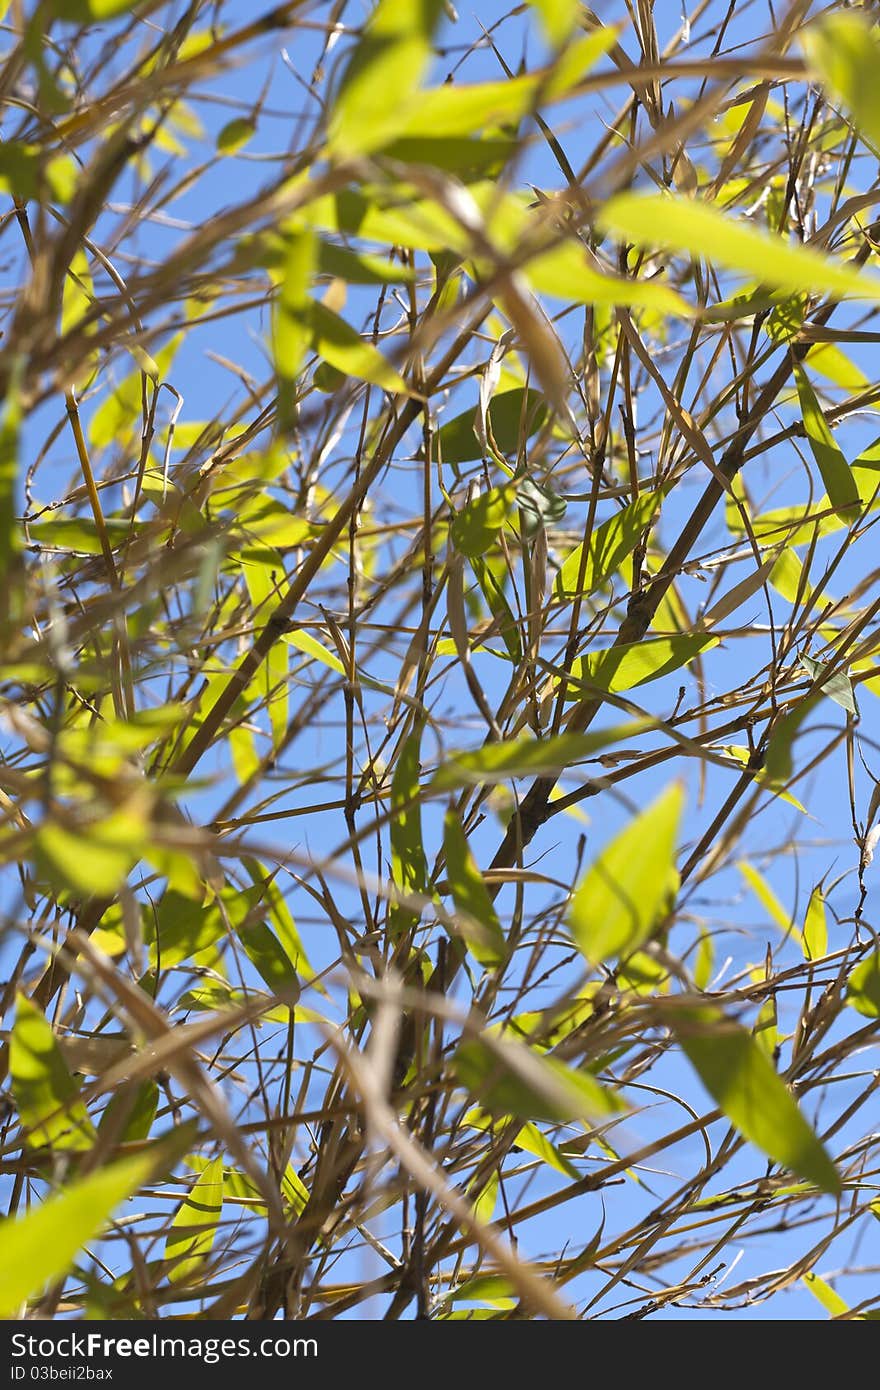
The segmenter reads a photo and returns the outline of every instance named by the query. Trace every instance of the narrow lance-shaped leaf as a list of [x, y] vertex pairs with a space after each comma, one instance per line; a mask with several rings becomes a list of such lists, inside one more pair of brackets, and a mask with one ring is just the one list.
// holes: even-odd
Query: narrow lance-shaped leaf
[[828, 938], [824, 896], [821, 888], [817, 887], [812, 892], [808, 906], [802, 934], [802, 943], [805, 955], [808, 959], [817, 960], [825, 956], [828, 948]]
[[827, 1192], [838, 1194], [841, 1185], [838, 1172], [766, 1053], [746, 1029], [726, 1018], [719, 1010], [709, 1008], [673, 1014], [672, 1025], [679, 1043], [710, 1095], [741, 1134], [774, 1161]]
[[523, 1044], [515, 1043], [487, 1034], [481, 1038], [464, 1041], [455, 1051], [453, 1067], [458, 1080], [478, 1100], [484, 1109], [495, 1114], [510, 1115], [529, 1120], [543, 1120], [563, 1123], [615, 1113], [622, 1108], [619, 1098], [583, 1069], [575, 1071], [554, 1058], [543, 1056]]
[[804, 425], [811, 450], [815, 458], [832, 505], [837, 508], [857, 508], [860, 501], [858, 489], [850, 467], [835, 440], [810, 382], [802, 367], [796, 363], [795, 370], [798, 393]]
[[431, 783], [431, 790], [453, 790], [460, 787], [504, 780], [508, 778], [546, 775], [557, 773], [617, 742], [636, 736], [652, 726], [652, 720], [645, 718], [581, 735], [567, 734], [544, 738], [523, 737], [491, 744], [472, 752], [451, 755], [438, 770]]
[[12, 1030], [9, 1055], [12, 1090], [21, 1123], [31, 1131], [29, 1143], [36, 1146], [50, 1145], [55, 1148], [81, 1152], [90, 1149], [95, 1139], [95, 1131], [80, 1095], [79, 1088], [68, 1070], [52, 1029], [40, 1010], [24, 995], [18, 995], [15, 1020]]
[[172, 1283], [186, 1283], [201, 1267], [212, 1249], [223, 1201], [223, 1161], [221, 1156], [211, 1161], [203, 1170], [175, 1214], [165, 1245], [165, 1260], [175, 1262], [168, 1275]]
[[82, 1247], [98, 1233], [115, 1208], [147, 1180], [153, 1166], [153, 1156], [140, 1155], [118, 1161], [66, 1186], [63, 1191], [46, 1199], [22, 1216], [0, 1222], [0, 1247], [4, 1255], [0, 1263], [0, 1318], [15, 1318], [28, 1298], [39, 1294], [48, 1283], [66, 1274]]
[[562, 44], [569, 38], [579, 21], [581, 10], [580, 0], [530, 0], [530, 4], [539, 16], [542, 28], [549, 43], [556, 45]]
[[9, 386], [0, 421], [0, 581], [4, 580], [9, 572], [11, 563], [20, 546], [16, 520], [17, 511], [16, 492], [18, 473], [21, 408], [18, 373], [14, 372]]
[[583, 561], [583, 545], [577, 546], [565, 559], [556, 578], [556, 594], [562, 598], [573, 598], [579, 593], [587, 596], [599, 589], [621, 566], [634, 549], [653, 517], [660, 501], [660, 494], [655, 492], [642, 495], [595, 529], [590, 537], [587, 559]]
[[331, 153], [344, 157], [375, 151], [398, 133], [405, 113], [414, 102], [423, 75], [430, 61], [432, 35], [443, 12], [443, 0], [379, 0], [362, 34], [345, 71], [330, 117], [328, 145]]
[[807, 59], [832, 97], [837, 99], [852, 117], [855, 125], [876, 152], [880, 152], [880, 88], [877, 81], [877, 74], [880, 67], [880, 45], [866, 13], [850, 10], [827, 15], [804, 31], [802, 42]]
[[683, 633], [668, 637], [654, 637], [638, 643], [615, 646], [577, 658], [573, 661], [566, 692], [568, 698], [582, 698], [583, 684], [614, 692], [622, 692], [672, 673], [686, 666], [703, 652], [718, 645], [719, 638], [699, 633]]
[[278, 406], [280, 423], [283, 429], [289, 429], [293, 422], [296, 397], [296, 384], [311, 337], [310, 329], [305, 319], [309, 303], [309, 290], [315, 270], [317, 247], [315, 235], [311, 230], [301, 229], [290, 234], [283, 265], [281, 281], [272, 321], [272, 349], [279, 394]]
[[587, 959], [594, 964], [632, 951], [650, 937], [666, 900], [675, 870], [674, 854], [684, 798], [681, 786], [675, 783], [634, 819], [608, 844], [582, 880], [573, 898], [568, 916], [568, 922], [578, 947]]
[[[393, 882], [404, 893], [423, 894], [427, 892], [428, 874], [422, 836], [420, 797], [420, 750], [421, 728], [407, 736], [400, 753], [391, 786], [391, 803], [392, 813], [389, 832], [391, 845]], [[410, 910], [393, 904], [390, 915], [391, 932], [396, 935], [415, 922], [415, 916]]]
[[846, 992], [846, 1002], [862, 1015], [871, 1018], [880, 1017], [880, 952], [875, 951], [861, 961], [849, 975]]
[[449, 883], [456, 910], [461, 916], [460, 922], [462, 935], [475, 959], [486, 968], [494, 968], [503, 963], [507, 955], [507, 944], [501, 925], [456, 813], [450, 809], [446, 815], [444, 823], [444, 845]]
[[794, 292], [808, 289], [833, 296], [880, 300], [880, 277], [848, 268], [840, 262], [813, 249], [796, 244], [732, 218], [730, 214], [700, 201], [661, 194], [623, 194], [613, 198], [600, 210], [597, 221], [603, 229], [645, 247], [658, 247], [709, 259], [712, 264], [753, 277], [765, 284]]

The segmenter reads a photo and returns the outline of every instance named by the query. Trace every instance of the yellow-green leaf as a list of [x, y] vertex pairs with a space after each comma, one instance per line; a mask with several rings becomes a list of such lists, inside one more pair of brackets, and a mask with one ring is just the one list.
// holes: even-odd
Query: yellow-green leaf
[[450, 888], [457, 913], [461, 914], [461, 934], [476, 960], [487, 968], [494, 968], [503, 963], [507, 956], [507, 943], [492, 901], [473, 856], [457, 815], [451, 808], [446, 815], [444, 823], [444, 847]]
[[828, 14], [805, 30], [802, 41], [807, 60], [831, 96], [843, 105], [859, 131], [876, 151], [880, 151], [880, 89], [876, 78], [880, 61], [880, 43], [867, 15], [860, 11], [848, 10]]
[[0, 1318], [14, 1318], [19, 1315], [26, 1300], [40, 1293], [48, 1283], [65, 1275], [83, 1246], [99, 1232], [115, 1208], [146, 1181], [153, 1166], [152, 1156], [142, 1155], [118, 1161], [66, 1186], [64, 1190], [45, 1199], [24, 1215], [0, 1222], [0, 1248], [4, 1254], [0, 1266]]
[[56, 822], [46, 822], [36, 831], [35, 848], [37, 860], [61, 885], [85, 896], [110, 896], [117, 891], [143, 853], [146, 845], [146, 827], [142, 818], [130, 811], [119, 811], [80, 829], [71, 829]]
[[678, 829], [684, 802], [683, 788], [675, 782], [611, 840], [581, 881], [573, 897], [567, 919], [577, 946], [592, 964], [629, 953], [649, 939], [664, 908], [675, 873], [675, 855]]
[[342, 157], [370, 153], [400, 133], [407, 112], [418, 100], [418, 87], [430, 61], [433, 32], [443, 12], [443, 0], [379, 0], [357, 43], [346, 69], [329, 119], [328, 146], [332, 154]]
[[344, 375], [368, 382], [394, 393], [407, 391], [402, 378], [378, 349], [368, 342], [346, 321], [322, 303], [311, 301], [302, 320], [309, 328], [312, 347], [324, 360]]
[[847, 981], [846, 1002], [863, 1015], [870, 1018], [880, 1017], [880, 952], [875, 951], [853, 969]]
[[728, 1019], [717, 1009], [678, 1011], [670, 1018], [679, 1043], [712, 1098], [739, 1132], [772, 1160], [829, 1193], [837, 1194], [842, 1186], [835, 1167], [766, 1053], [746, 1029]]
[[212, 1248], [223, 1204], [223, 1161], [220, 1155], [206, 1165], [175, 1214], [165, 1243], [164, 1254], [166, 1261], [175, 1261], [167, 1274], [171, 1283], [187, 1283], [202, 1267]]
[[641, 733], [653, 723], [648, 719], [637, 719], [630, 722], [581, 735], [567, 734], [538, 739], [528, 736], [487, 745], [475, 751], [450, 755], [435, 774], [431, 784], [432, 791], [453, 790], [464, 786], [495, 782], [509, 778], [546, 775], [561, 772], [610, 745]]
[[880, 299], [880, 277], [851, 269], [832, 257], [758, 229], [713, 206], [695, 200], [662, 194], [624, 194], [612, 198], [600, 211], [596, 221], [606, 231], [645, 247], [654, 247], [706, 258], [714, 265], [757, 278], [762, 283], [793, 292], [806, 289], [840, 298]]
[[611, 647], [576, 659], [572, 664], [570, 681], [566, 692], [568, 698], [581, 698], [582, 691], [577, 682], [613, 692], [620, 692], [654, 680], [686, 666], [703, 652], [718, 645], [719, 638], [705, 634], [681, 633], [673, 636], [651, 638], [638, 643]]
[[557, 575], [555, 585], [557, 596], [561, 598], [573, 598], [579, 594], [590, 595], [602, 586], [621, 566], [627, 557], [632, 554], [639, 540], [654, 516], [660, 499], [660, 493], [648, 493], [642, 495], [595, 529], [591, 535], [580, 588], [579, 584], [584, 545], [579, 545], [567, 555]]
[[453, 1068], [458, 1080], [479, 1102], [483, 1109], [496, 1114], [564, 1123], [611, 1114], [621, 1110], [621, 1102], [613, 1092], [603, 1086], [586, 1070], [574, 1070], [553, 1058], [543, 1056], [524, 1045], [503, 1040], [485, 1033], [482, 1038], [461, 1042], [454, 1055]]
[[806, 959], [817, 960], [822, 958], [827, 954], [828, 940], [824, 895], [818, 886], [812, 892], [808, 906], [802, 934], [802, 945]]
[[293, 423], [296, 400], [296, 384], [311, 337], [307, 317], [310, 300], [308, 292], [314, 275], [317, 253], [317, 240], [311, 229], [292, 232], [287, 241], [279, 290], [272, 318], [272, 351], [279, 392], [278, 408], [282, 429], [288, 429]]
[[218, 153], [224, 155], [233, 155], [245, 146], [253, 137], [256, 131], [253, 121], [243, 116], [232, 120], [225, 125], [218, 134], [216, 145]]
[[831, 1286], [812, 1271], [803, 1276], [803, 1282], [807, 1288], [827, 1311], [832, 1318], [845, 1314], [849, 1311], [849, 1306]]
[[407, 138], [435, 134], [440, 130], [448, 137], [459, 137], [481, 132], [497, 125], [513, 125], [536, 108], [564, 99], [582, 76], [592, 68], [617, 39], [617, 30], [605, 26], [567, 46], [550, 67], [511, 78], [468, 85], [446, 84], [421, 93], [418, 103], [413, 105], [395, 134]]
[[494, 487], [472, 499], [456, 514], [450, 529], [451, 538], [457, 550], [466, 556], [480, 558], [492, 544], [516, 504], [516, 488], [511, 484], [499, 487]]
[[817, 463], [831, 503], [836, 508], [857, 508], [860, 501], [858, 489], [851, 470], [829, 427], [809, 379], [800, 364], [796, 364], [795, 371], [797, 386], [803, 421], [809, 444]]
[[83, 1152], [91, 1148], [95, 1138], [95, 1131], [80, 1095], [79, 1087], [69, 1072], [52, 1029], [39, 1009], [24, 994], [17, 997], [15, 1022], [12, 1029], [9, 1056], [12, 1090], [21, 1123], [30, 1131], [28, 1143], [36, 1147], [48, 1145], [54, 1148]]
[[554, 46], [560, 45], [568, 39], [576, 27], [580, 18], [581, 10], [580, 0], [530, 0], [533, 9], [537, 12], [547, 41]]
[[18, 511], [16, 493], [18, 474], [20, 432], [22, 416], [20, 394], [20, 370], [14, 369], [0, 417], [0, 579], [6, 578], [13, 558], [20, 548], [21, 542], [16, 521]]

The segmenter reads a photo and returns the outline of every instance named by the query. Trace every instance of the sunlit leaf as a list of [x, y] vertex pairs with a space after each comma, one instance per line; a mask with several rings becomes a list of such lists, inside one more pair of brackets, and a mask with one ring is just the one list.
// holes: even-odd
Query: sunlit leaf
[[444, 847], [450, 888], [457, 913], [461, 914], [461, 933], [475, 959], [490, 970], [503, 963], [508, 954], [506, 940], [491, 898], [473, 856], [457, 815], [450, 809], [444, 819]]
[[812, 1271], [808, 1271], [803, 1277], [804, 1284], [829, 1314], [833, 1318], [849, 1312], [849, 1306], [831, 1286]]
[[807, 959], [816, 960], [823, 958], [828, 952], [828, 938], [824, 896], [820, 887], [816, 887], [810, 897], [802, 933], [802, 945]]
[[840, 1179], [835, 1167], [765, 1052], [746, 1029], [726, 1018], [718, 1009], [676, 1011], [670, 1018], [679, 1043], [711, 1097], [741, 1134], [775, 1162], [833, 1195], [841, 1191]]
[[757, 278], [762, 283], [793, 292], [808, 289], [833, 296], [880, 300], [880, 277], [846, 267], [843, 263], [814, 249], [765, 233], [709, 204], [672, 195], [625, 193], [614, 197], [599, 210], [598, 221], [603, 230], [628, 239], [643, 247], [657, 247], [709, 259], [714, 265]]
[[472, 1039], [459, 1044], [453, 1059], [453, 1067], [459, 1083], [478, 1099], [483, 1109], [500, 1115], [513, 1115], [519, 1118], [563, 1122], [593, 1118], [614, 1113], [621, 1108], [620, 1100], [585, 1070], [573, 1070], [555, 1059], [543, 1056], [528, 1047], [485, 1035], [482, 1039]]
[[670, 884], [675, 871], [675, 854], [678, 830], [684, 802], [683, 788], [675, 782], [609, 842], [581, 881], [572, 900], [567, 919], [577, 945], [589, 962], [596, 963], [629, 953], [649, 939], [668, 898]]
[[28, 1142], [34, 1146], [50, 1145], [54, 1148], [82, 1152], [91, 1148], [95, 1138], [95, 1131], [80, 1095], [79, 1088], [69, 1072], [52, 1028], [38, 1008], [22, 993], [17, 998], [15, 1022], [11, 1034], [9, 1062], [12, 1090], [21, 1123], [32, 1131]]
[[583, 545], [578, 546], [568, 554], [557, 575], [555, 587], [559, 598], [573, 598], [579, 593], [588, 595], [596, 591], [618, 570], [633, 551], [656, 512], [660, 499], [659, 493], [645, 493], [618, 512], [612, 518], [593, 529], [581, 578]]
[[540, 739], [525, 737], [489, 744], [473, 752], [452, 754], [437, 771], [431, 783], [432, 790], [443, 791], [516, 777], [539, 776], [561, 772], [612, 744], [637, 735], [650, 726], [651, 720], [634, 720], [625, 724], [594, 731], [583, 735], [566, 734]]
[[669, 637], [650, 638], [636, 644], [615, 646], [574, 659], [570, 674], [572, 678], [567, 689], [568, 698], [581, 698], [582, 692], [576, 682], [614, 692], [620, 692], [654, 680], [685, 667], [703, 652], [718, 645], [718, 638], [698, 633], [684, 633]]
[[858, 130], [876, 151], [880, 150], [880, 94], [877, 83], [877, 72], [880, 61], [880, 46], [867, 14], [860, 11], [847, 10], [827, 14], [804, 31], [801, 40], [809, 64], [818, 74], [831, 97], [843, 105]]
[[868, 956], [853, 969], [848, 978], [846, 992], [846, 1002], [863, 1015], [870, 1018], [880, 1017], [880, 952], [875, 951]]
[[442, 0], [379, 0], [348, 62], [330, 115], [328, 145], [332, 154], [342, 157], [369, 153], [400, 133], [407, 111], [417, 102], [419, 85], [430, 60], [433, 32], [443, 12]]
[[24, 1214], [0, 1223], [0, 1246], [4, 1254], [0, 1266], [0, 1318], [18, 1317], [26, 1300], [40, 1293], [48, 1283], [67, 1274], [81, 1248], [98, 1233], [115, 1209], [147, 1180], [155, 1161], [149, 1154], [120, 1160], [66, 1186], [62, 1191], [47, 1198]]
[[[420, 796], [420, 749], [421, 729], [407, 737], [399, 753], [391, 788], [391, 806], [390, 837], [392, 857], [392, 876], [395, 884], [402, 892], [420, 895], [427, 892], [428, 872], [422, 836]], [[392, 930], [396, 933], [415, 920], [414, 913], [395, 904], [391, 911]]]
[[256, 128], [253, 122], [247, 118], [241, 117], [232, 120], [225, 125], [218, 134], [216, 142], [218, 153], [225, 155], [233, 155], [250, 142], [256, 132]]
[[860, 500], [857, 486], [851, 470], [830, 429], [808, 378], [802, 367], [796, 363], [795, 371], [801, 410], [808, 441], [818, 466], [831, 503], [838, 508], [857, 508]]
[[468, 557], [481, 557], [492, 544], [516, 504], [515, 485], [510, 484], [500, 487], [495, 487], [471, 500], [454, 517], [450, 531], [451, 538], [457, 550]]
[[579, 21], [581, 12], [580, 0], [529, 0], [539, 16], [542, 28], [549, 43], [559, 45], [569, 38]]
[[223, 1161], [220, 1155], [204, 1168], [175, 1214], [165, 1243], [164, 1254], [166, 1261], [175, 1261], [168, 1273], [169, 1282], [187, 1284], [202, 1267], [212, 1248], [223, 1203]]

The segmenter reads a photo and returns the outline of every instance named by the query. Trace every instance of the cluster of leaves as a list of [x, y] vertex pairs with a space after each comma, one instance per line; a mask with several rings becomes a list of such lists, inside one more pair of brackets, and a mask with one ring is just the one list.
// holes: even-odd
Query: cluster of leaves
[[[0, 861], [4, 866], [0, 1315], [335, 1317], [379, 1305], [387, 1318], [558, 1318], [740, 1308], [798, 1286], [838, 1318], [878, 1315], [853, 1253], [876, 1239], [876, 1139], [868, 1124], [880, 980], [868, 895], [879, 802], [861, 705], [880, 694], [873, 528], [880, 514], [880, 441], [861, 434], [880, 397], [862, 365], [879, 290], [877, 35], [867, 7], [753, 6], [745, 34], [730, 7], [704, 0], [666, 36], [642, 1], [600, 21], [576, 0], [530, 0], [471, 35], [444, 0], [380, 0], [369, 8], [296, 0], [256, 13], [229, 0], [6, 0], [2, 36], [0, 443]], [[815, 1272], [833, 1249], [835, 1281]]]

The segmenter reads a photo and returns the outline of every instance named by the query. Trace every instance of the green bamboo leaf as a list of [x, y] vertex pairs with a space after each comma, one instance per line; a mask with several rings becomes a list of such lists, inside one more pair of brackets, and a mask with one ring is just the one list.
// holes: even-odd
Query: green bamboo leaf
[[193, 1275], [199, 1272], [212, 1248], [223, 1204], [223, 1161], [220, 1155], [204, 1168], [175, 1214], [164, 1246], [164, 1259], [175, 1262], [168, 1272], [169, 1282], [189, 1284]]
[[846, 1002], [862, 1015], [871, 1018], [880, 1017], [880, 952], [875, 951], [853, 969], [847, 981]]
[[324, 360], [344, 375], [366, 381], [392, 393], [406, 392], [406, 386], [402, 378], [378, 349], [368, 342], [346, 321], [321, 302], [311, 301], [303, 316], [303, 322], [309, 326], [311, 346]]
[[18, 479], [20, 434], [22, 415], [20, 392], [20, 368], [13, 371], [0, 419], [0, 581], [5, 580], [9, 573], [13, 559], [20, 549], [21, 541], [17, 524], [18, 510], [16, 492]]
[[532, 7], [538, 14], [542, 29], [549, 44], [556, 46], [563, 44], [572, 34], [579, 22], [581, 11], [579, 0], [528, 0]]
[[69, 1072], [52, 1029], [39, 1009], [24, 994], [17, 997], [15, 1022], [12, 1029], [9, 1053], [12, 1090], [21, 1123], [32, 1131], [27, 1142], [34, 1147], [48, 1146], [75, 1152], [85, 1152], [91, 1148], [95, 1138], [95, 1131], [80, 1095], [80, 1089]]
[[283, 1002], [291, 1007], [295, 1005], [300, 995], [300, 984], [293, 964], [276, 936], [264, 921], [241, 924], [236, 931], [247, 955], [271, 991]]
[[622, 1107], [616, 1094], [600, 1084], [588, 1071], [570, 1069], [556, 1059], [544, 1056], [522, 1044], [507, 1041], [485, 1033], [480, 1039], [471, 1039], [460, 1044], [453, 1057], [453, 1070], [460, 1084], [479, 1101], [482, 1108], [494, 1114], [511, 1115], [527, 1120], [541, 1120], [566, 1123], [581, 1119], [593, 1119], [618, 1112]]
[[114, 18], [137, 8], [143, 11], [157, 7], [161, 0], [154, 0], [147, 6], [143, 0], [54, 0], [53, 10], [59, 19], [74, 23], [82, 24]]
[[707, 634], [682, 633], [669, 637], [650, 638], [640, 643], [612, 647], [575, 659], [570, 672], [571, 680], [566, 692], [568, 698], [581, 698], [583, 692], [578, 683], [614, 692], [620, 692], [654, 680], [685, 667], [701, 653], [718, 645], [719, 639]]
[[379, 0], [355, 48], [344, 74], [329, 120], [328, 147], [331, 154], [345, 158], [374, 151], [399, 134], [407, 112], [419, 98], [418, 88], [431, 59], [433, 34], [443, 12], [443, 0]]
[[222, 155], [233, 155], [250, 142], [256, 132], [256, 127], [251, 119], [240, 117], [232, 120], [222, 127], [217, 136], [216, 144], [217, 152]]
[[800, 659], [801, 664], [807, 671], [821, 692], [854, 716], [858, 715], [852, 684], [849, 678], [844, 672], [838, 671], [826, 679], [824, 674], [829, 668], [827, 663], [821, 662], [804, 653]]
[[447, 137], [460, 137], [475, 134], [499, 125], [515, 124], [535, 109], [563, 99], [583, 76], [593, 67], [617, 40], [618, 34], [616, 28], [604, 27], [566, 46], [550, 67], [511, 78], [468, 85], [446, 84], [420, 93], [418, 102], [413, 104], [395, 134], [406, 138], [435, 135], [440, 130]]
[[812, 892], [808, 906], [802, 934], [802, 942], [804, 953], [807, 959], [816, 960], [823, 958], [827, 953], [828, 941], [824, 894], [818, 886]]
[[818, 75], [829, 94], [847, 110], [859, 132], [876, 152], [880, 151], [880, 89], [877, 82], [877, 74], [880, 67], [880, 43], [867, 15], [853, 10], [828, 14], [805, 30], [801, 40], [808, 63]]
[[812, 711], [821, 700], [821, 692], [814, 692], [797, 702], [792, 708], [775, 723], [769, 740], [765, 761], [765, 771], [768, 779], [775, 784], [785, 783], [793, 774], [792, 748], [801, 726]]
[[449, 884], [456, 910], [461, 916], [461, 934], [475, 959], [486, 968], [493, 969], [504, 963], [508, 955], [507, 942], [491, 898], [473, 856], [457, 815], [450, 808], [444, 820], [444, 846]]
[[151, 1079], [139, 1084], [126, 1082], [109, 1100], [99, 1123], [99, 1134], [114, 1136], [114, 1142], [129, 1143], [143, 1141], [148, 1138], [155, 1118], [160, 1094], [158, 1084]]
[[449, 755], [430, 783], [431, 791], [451, 791], [465, 786], [496, 782], [509, 778], [538, 776], [559, 773], [608, 746], [639, 734], [653, 725], [650, 719], [637, 719], [624, 724], [580, 735], [566, 734], [539, 739], [528, 736], [487, 745], [475, 751]]
[[[515, 458], [523, 441], [536, 433], [549, 416], [545, 398], [536, 390], [518, 387], [500, 393], [492, 398], [488, 410], [492, 433], [499, 450], [506, 456]], [[446, 464], [457, 464], [482, 458], [482, 450], [474, 428], [476, 411], [472, 408], [446, 422], [437, 432], [435, 443], [438, 457]]]
[[[420, 895], [427, 893], [428, 871], [422, 836], [420, 793], [420, 751], [421, 729], [417, 728], [405, 741], [401, 749], [392, 781], [390, 835], [393, 883], [403, 892]], [[411, 910], [393, 904], [390, 915], [391, 932], [396, 936], [417, 919]]]
[[625, 194], [613, 198], [601, 208], [597, 220], [602, 229], [644, 247], [655, 247], [709, 259], [716, 266], [757, 278], [762, 283], [793, 292], [808, 290], [840, 298], [880, 300], [880, 277], [852, 269], [813, 249], [761, 231], [741, 221], [734, 221], [728, 212], [698, 201], [664, 194]]
[[476, 497], [465, 505], [454, 517], [450, 530], [451, 539], [459, 552], [471, 558], [479, 558], [489, 549], [516, 504], [516, 489], [514, 484], [510, 483], [503, 486], [494, 487]]
[[309, 291], [316, 267], [317, 245], [315, 234], [308, 228], [289, 235], [284, 255], [280, 285], [272, 316], [272, 353], [278, 383], [280, 423], [283, 429], [289, 429], [295, 421], [296, 384], [312, 334], [308, 325]]
[[681, 296], [667, 286], [643, 279], [618, 276], [603, 271], [587, 258], [586, 250], [579, 242], [564, 240], [547, 250], [529, 258], [524, 267], [524, 275], [533, 290], [567, 301], [597, 306], [627, 306], [652, 310], [660, 314], [692, 317], [694, 311]]
[[34, 838], [36, 860], [55, 882], [83, 896], [110, 896], [117, 891], [146, 849], [147, 830], [144, 818], [131, 811], [122, 810], [82, 828], [71, 829], [56, 822], [46, 822], [39, 827]]
[[632, 952], [650, 938], [663, 911], [675, 873], [675, 855], [678, 829], [685, 799], [681, 784], [674, 783], [612, 839], [581, 881], [572, 900], [567, 919], [575, 941], [584, 956], [593, 964]]
[[785, 936], [798, 934], [797, 929], [793, 927], [792, 918], [783, 906], [770, 885], [759, 871], [745, 860], [740, 860], [737, 866], [741, 874], [778, 927]]
[[849, 1311], [849, 1306], [831, 1286], [812, 1271], [803, 1275], [803, 1282], [806, 1287], [833, 1318], [843, 1315]]
[[97, 1235], [115, 1208], [148, 1179], [154, 1163], [152, 1156], [140, 1155], [118, 1161], [66, 1186], [62, 1192], [52, 1195], [23, 1215], [0, 1222], [0, 1248], [4, 1252], [0, 1267], [0, 1318], [16, 1318], [27, 1300], [41, 1293], [47, 1284], [65, 1275], [83, 1246]]
[[803, 421], [809, 444], [817, 463], [831, 503], [836, 508], [857, 508], [860, 502], [858, 488], [852, 472], [829, 427], [809, 379], [800, 364], [796, 364], [795, 371], [797, 386]]
[[557, 596], [564, 599], [575, 598], [579, 592], [586, 596], [598, 590], [621, 566], [634, 549], [653, 518], [661, 498], [661, 492], [643, 494], [594, 530], [590, 539], [581, 590], [578, 586], [584, 544], [579, 545], [567, 555], [556, 577], [555, 588]]
[[772, 1063], [750, 1032], [725, 1017], [719, 1010], [706, 1008], [673, 1014], [671, 1023], [680, 1044], [707, 1091], [739, 1132], [772, 1160], [829, 1193], [836, 1194], [841, 1190], [840, 1179], [835, 1167]]

